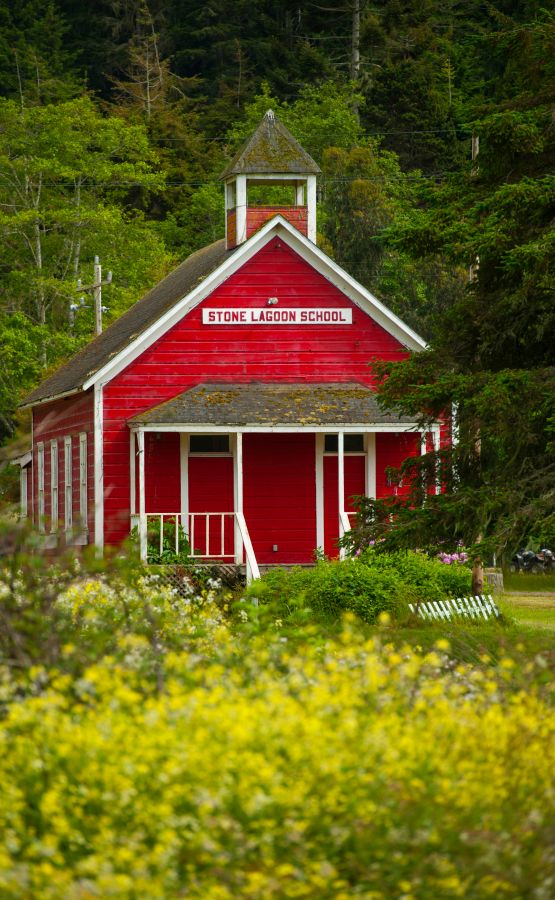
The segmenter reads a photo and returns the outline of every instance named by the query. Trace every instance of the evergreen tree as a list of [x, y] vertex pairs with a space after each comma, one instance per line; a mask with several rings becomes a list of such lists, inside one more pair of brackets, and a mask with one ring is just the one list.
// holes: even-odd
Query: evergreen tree
[[[410, 499], [369, 505], [363, 534], [387, 534], [387, 544], [419, 545], [451, 535], [498, 551], [513, 546], [533, 534], [555, 537], [555, 466], [553, 462], [555, 410], [554, 292], [555, 274], [555, 139], [551, 117], [555, 85], [553, 61], [553, 14], [543, 10], [532, 24], [507, 23], [498, 43], [500, 60], [522, 90], [514, 99], [484, 107], [473, 126], [481, 141], [477, 160], [433, 192], [433, 206], [415, 215], [410, 225], [396, 231], [398, 240], [418, 258], [441, 251], [473, 273], [464, 296], [447, 309], [438, 324], [429, 350], [403, 363], [382, 368], [381, 401], [390, 407], [421, 416], [423, 426], [455, 409], [458, 441], [451, 447], [405, 466], [406, 475], [424, 469], [433, 494], [426, 493], [426, 479], [415, 475]], [[520, 71], [516, 72], [512, 62], [517, 46], [527, 45], [527, 58], [520, 54]], [[435, 497], [433, 490], [439, 467], [445, 492]], [[527, 88], [542, 85], [536, 95]], [[392, 514], [396, 527], [390, 528]]]

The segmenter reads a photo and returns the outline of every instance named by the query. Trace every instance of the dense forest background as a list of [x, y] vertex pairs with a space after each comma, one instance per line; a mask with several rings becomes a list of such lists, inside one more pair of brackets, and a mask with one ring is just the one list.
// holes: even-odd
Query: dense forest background
[[[112, 285], [105, 289], [106, 323], [120, 314], [185, 255], [223, 235], [223, 198], [218, 176], [229, 157], [271, 106], [320, 165], [319, 241], [322, 247], [431, 342], [429, 351], [387, 380], [387, 402], [434, 414], [456, 402], [460, 417], [460, 445], [467, 453], [456, 471], [459, 484], [470, 471], [471, 497], [457, 522], [473, 519], [470, 531], [481, 537], [500, 516], [525, 506], [523, 496], [496, 495], [491, 478], [535, 478], [534, 497], [554, 498], [555, 484], [550, 443], [555, 425], [553, 394], [555, 155], [555, 14], [536, 0], [322, 0], [318, 2], [263, 0], [99, 0], [92, 5], [64, 0], [14, 0], [0, 9], [0, 442], [26, 426], [16, 412], [17, 402], [46, 372], [92, 337], [94, 325], [89, 302], [81, 302], [76, 280], [91, 281], [94, 255], [113, 273]], [[475, 520], [476, 498], [483, 490], [489, 501], [478, 526]]]

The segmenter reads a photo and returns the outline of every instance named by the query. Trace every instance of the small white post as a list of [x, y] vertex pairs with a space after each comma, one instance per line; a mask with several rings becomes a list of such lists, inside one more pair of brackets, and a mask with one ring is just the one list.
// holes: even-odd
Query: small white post
[[295, 201], [297, 206], [304, 206], [304, 191], [305, 183], [301, 181], [295, 183]]
[[145, 498], [145, 455], [144, 450], [145, 444], [144, 431], [140, 428], [137, 435], [139, 462], [139, 535], [140, 555], [141, 561], [146, 562], [147, 558], [147, 528]]
[[240, 526], [237, 520], [237, 514], [243, 514], [243, 463], [242, 440], [242, 432], [237, 432], [234, 438], [234, 452], [233, 456], [234, 468], [234, 510], [235, 514], [234, 525], [235, 555], [235, 565], [241, 565], [243, 561], [243, 543]]

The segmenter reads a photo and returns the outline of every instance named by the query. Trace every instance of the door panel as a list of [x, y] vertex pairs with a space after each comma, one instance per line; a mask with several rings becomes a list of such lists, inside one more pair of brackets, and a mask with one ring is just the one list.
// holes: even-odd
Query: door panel
[[244, 512], [257, 561], [262, 564], [279, 563], [307, 563], [312, 562], [316, 539], [315, 434], [247, 434], [243, 436]]

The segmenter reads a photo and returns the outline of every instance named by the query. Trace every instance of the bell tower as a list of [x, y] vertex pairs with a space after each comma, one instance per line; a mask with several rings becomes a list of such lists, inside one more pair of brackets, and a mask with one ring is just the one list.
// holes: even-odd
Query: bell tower
[[221, 176], [225, 186], [226, 241], [228, 249], [232, 249], [245, 241], [267, 221], [276, 215], [280, 214], [312, 241], [316, 243], [316, 177], [320, 172], [319, 167], [275, 115], [272, 110], [268, 110], [255, 132], [231, 161]]

